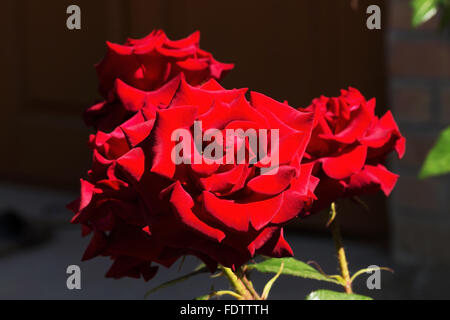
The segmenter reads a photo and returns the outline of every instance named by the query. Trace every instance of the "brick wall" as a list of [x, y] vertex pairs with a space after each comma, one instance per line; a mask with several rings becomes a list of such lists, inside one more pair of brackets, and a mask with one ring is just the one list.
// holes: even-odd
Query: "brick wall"
[[450, 124], [450, 31], [440, 32], [438, 26], [438, 19], [433, 19], [417, 29], [410, 28], [411, 12], [408, 0], [389, 0], [389, 14], [387, 34], [388, 96], [391, 107], [402, 131], [407, 139], [407, 153], [402, 161], [392, 160], [391, 167], [402, 176], [390, 200], [392, 232], [392, 246], [394, 256], [399, 263], [429, 265], [450, 265], [450, 251], [448, 247], [450, 240], [450, 175], [419, 181], [416, 177], [422, 163], [441, 129]]

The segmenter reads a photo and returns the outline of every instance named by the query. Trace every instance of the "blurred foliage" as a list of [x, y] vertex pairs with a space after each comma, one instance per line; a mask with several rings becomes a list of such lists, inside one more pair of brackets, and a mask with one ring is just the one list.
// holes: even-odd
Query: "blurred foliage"
[[416, 27], [424, 23], [429, 20], [441, 11], [441, 27], [445, 27], [450, 21], [450, 0], [412, 0], [411, 5], [413, 10], [412, 21], [412, 26]]
[[419, 177], [422, 178], [450, 173], [450, 125], [442, 132], [438, 140], [435, 145], [429, 153], [421, 170]]
[[[418, 177], [423, 178], [450, 173], [450, 126], [441, 133], [441, 134], [436, 144], [429, 153]], [[450, 24], [450, 0], [412, 0], [411, 5], [413, 10], [412, 25], [416, 27], [426, 22], [436, 15], [440, 13], [440, 25], [442, 29]]]

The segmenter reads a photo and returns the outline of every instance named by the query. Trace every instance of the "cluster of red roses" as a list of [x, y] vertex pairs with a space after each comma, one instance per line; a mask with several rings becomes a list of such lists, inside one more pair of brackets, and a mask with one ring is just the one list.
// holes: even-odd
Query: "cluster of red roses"
[[[128, 40], [125, 45], [108, 44], [108, 54], [97, 67], [101, 93], [106, 100], [86, 110], [85, 121], [97, 130], [89, 139], [94, 158], [86, 179], [81, 179], [81, 197], [69, 206], [75, 214], [71, 222], [83, 225], [83, 235], [94, 234], [82, 259], [90, 259], [98, 255], [109, 256], [114, 262], [106, 276], [116, 278], [126, 276], [149, 279], [155, 275], [158, 264], [169, 267], [179, 258], [186, 255], [198, 256], [212, 271], [220, 264], [234, 269], [258, 254], [274, 257], [292, 256], [292, 250], [284, 238], [283, 229], [287, 222], [325, 207], [338, 198], [380, 189], [389, 195], [398, 177], [380, 164], [386, 154], [395, 149], [401, 158], [406, 144], [389, 112], [380, 119], [374, 115], [375, 100], [368, 101], [355, 89], [343, 90], [340, 97], [315, 99], [310, 107], [297, 109], [253, 91], [246, 97], [247, 89], [226, 90], [217, 83], [234, 65], [217, 62], [211, 54], [200, 49], [198, 32], [182, 40], [172, 41], [161, 31], [155, 31], [141, 40]], [[191, 129], [195, 121], [202, 121], [203, 130], [232, 128], [279, 129], [279, 168], [275, 175], [261, 175], [261, 164], [229, 164], [203, 163], [175, 165], [170, 156], [175, 143], [171, 138], [173, 131], [180, 128]]]

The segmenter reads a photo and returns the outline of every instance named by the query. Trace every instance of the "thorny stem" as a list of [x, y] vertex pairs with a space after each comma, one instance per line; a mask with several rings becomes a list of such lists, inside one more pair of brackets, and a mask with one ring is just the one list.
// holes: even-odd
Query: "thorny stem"
[[353, 293], [352, 288], [352, 282], [350, 276], [349, 270], [348, 269], [348, 265], [345, 252], [343, 245], [342, 240], [338, 218], [336, 212], [336, 204], [333, 202], [331, 205], [331, 216], [335, 218], [331, 222], [330, 226], [332, 234], [333, 239], [335, 244], [339, 266], [341, 273], [345, 283], [344, 285], [346, 293], [350, 294]]
[[236, 274], [229, 268], [222, 266], [221, 265], [221, 269], [223, 273], [227, 278], [234, 289], [242, 298], [244, 300], [254, 300], [254, 298], [243, 282], [241, 278], [238, 278]]

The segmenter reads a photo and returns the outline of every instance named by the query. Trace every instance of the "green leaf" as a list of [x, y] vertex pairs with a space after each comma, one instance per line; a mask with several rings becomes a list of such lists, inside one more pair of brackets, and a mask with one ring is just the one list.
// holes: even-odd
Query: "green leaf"
[[316, 290], [318, 291], [311, 292], [306, 298], [306, 300], [373, 300], [373, 299], [369, 297], [356, 294], [347, 294], [342, 292], [338, 292], [327, 290]]
[[280, 269], [282, 263], [284, 262], [284, 267], [281, 274], [288, 275], [310, 279], [330, 282], [340, 284], [338, 280], [335, 279], [321, 273], [318, 270], [307, 264], [294, 258], [273, 258], [265, 260], [259, 263], [247, 265], [249, 270], [255, 269], [260, 272], [267, 273], [278, 273]]
[[412, 3], [413, 14], [412, 19], [412, 24], [415, 28], [416, 27], [421, 24], [424, 23], [433, 17], [437, 12], [438, 7], [440, 0], [413, 0]]
[[192, 272], [185, 275], [169, 281], [165, 282], [162, 284], [152, 289], [145, 294], [145, 298], [146, 298], [151, 294], [159, 290], [170, 286], [178, 283], [183, 282], [194, 276], [199, 274], [208, 272], [208, 269], [205, 267], [200, 267], [202, 268], [198, 268]]
[[450, 173], [450, 127], [447, 127], [441, 134], [438, 140], [435, 145], [429, 153], [427, 157], [419, 175], [419, 178], [423, 179], [432, 176], [440, 175]]

